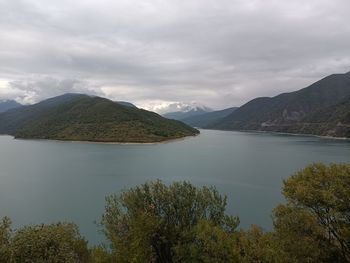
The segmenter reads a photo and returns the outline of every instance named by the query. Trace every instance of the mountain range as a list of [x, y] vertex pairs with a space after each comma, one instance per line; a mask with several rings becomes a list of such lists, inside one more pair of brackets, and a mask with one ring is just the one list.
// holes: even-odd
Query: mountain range
[[10, 109], [16, 108], [22, 106], [22, 105], [13, 100], [0, 100], [0, 113], [3, 112], [4, 112]]
[[238, 108], [236, 107], [233, 107], [225, 109], [216, 111], [206, 112], [201, 114], [188, 117], [179, 120], [193, 127], [204, 128], [212, 124], [217, 122], [223, 118], [227, 116], [233, 112]]
[[293, 92], [285, 93], [272, 97], [262, 97], [254, 99], [238, 108], [234, 107], [218, 111], [214, 111], [206, 107], [191, 107], [182, 111], [168, 113], [161, 116], [155, 113], [140, 109], [128, 102], [119, 101], [115, 102], [104, 98], [79, 94], [67, 94], [52, 98], [33, 105], [23, 106], [14, 101], [0, 101], [0, 134], [9, 134], [19, 138], [28, 138], [89, 141], [116, 142], [154, 142], [194, 135], [199, 133], [194, 127], [209, 129], [246, 131], [263, 131], [341, 137], [350, 137], [350, 72], [343, 74], [334, 74], [324, 78], [303, 89]]
[[155, 113], [140, 109], [130, 104], [127, 105], [99, 97], [80, 94], [67, 94], [45, 100], [33, 105], [23, 106], [8, 110], [0, 114], [0, 134], [7, 134], [12, 135], [18, 138], [43, 139], [69, 140], [84, 141], [113, 142], [157, 142], [189, 136], [196, 135], [199, 131], [179, 121], [166, 119]]
[[193, 127], [200, 128], [204, 128], [212, 124], [217, 122], [221, 119], [232, 113], [238, 107], [233, 107], [221, 110], [215, 111], [207, 107], [203, 106], [197, 106], [186, 109], [174, 112], [170, 112], [162, 115], [166, 118], [178, 120], [183, 122]]
[[293, 133], [341, 137], [350, 137], [350, 72], [343, 74], [334, 74], [324, 78], [307, 87], [297, 91], [288, 93], [284, 93], [274, 97], [262, 97], [254, 99], [250, 101], [222, 119], [208, 125], [204, 128], [227, 130], [254, 131], [263, 131]]

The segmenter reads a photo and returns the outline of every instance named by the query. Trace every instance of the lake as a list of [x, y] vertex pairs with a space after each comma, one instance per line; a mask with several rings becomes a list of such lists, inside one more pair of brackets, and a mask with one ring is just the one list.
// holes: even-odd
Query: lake
[[221, 193], [228, 196], [228, 213], [239, 216], [243, 229], [254, 223], [271, 230], [271, 210], [284, 199], [281, 194], [282, 180], [308, 164], [315, 162], [350, 162], [350, 141], [301, 136], [201, 130], [201, 135], [194, 137], [162, 144], [105, 144], [47, 141], [29, 140], [16, 140], [9, 136], [0, 136], [0, 217], [10, 216], [16, 227], [26, 224], [70, 221], [79, 225], [82, 234], [93, 244], [103, 240], [94, 221], [99, 221], [104, 209], [104, 200], [105, 196], [148, 181], [159, 179], [166, 183], [185, 180], [197, 185], [215, 185]]

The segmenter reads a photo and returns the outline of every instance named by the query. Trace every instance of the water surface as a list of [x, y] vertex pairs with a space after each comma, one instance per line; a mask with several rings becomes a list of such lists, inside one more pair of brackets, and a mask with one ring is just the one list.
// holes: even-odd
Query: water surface
[[81, 232], [92, 244], [102, 240], [93, 221], [99, 221], [104, 208], [104, 200], [105, 196], [151, 180], [161, 179], [166, 183], [185, 180], [197, 185], [214, 185], [224, 194], [228, 196], [228, 213], [240, 216], [242, 227], [246, 227], [253, 223], [258, 224], [267, 229], [271, 228], [271, 210], [283, 200], [281, 193], [282, 180], [308, 164], [315, 162], [350, 162], [350, 142], [345, 140], [336, 140], [311, 137], [201, 130], [200, 136], [163, 144], [129, 145], [103, 144], [24, 140], [16, 140], [9, 136], [0, 136], [0, 217], [10, 216], [16, 227], [26, 224], [71, 221], [79, 225]]

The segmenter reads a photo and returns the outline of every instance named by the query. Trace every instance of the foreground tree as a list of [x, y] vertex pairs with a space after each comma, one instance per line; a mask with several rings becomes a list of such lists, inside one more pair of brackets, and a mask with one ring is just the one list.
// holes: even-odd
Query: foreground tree
[[0, 262], [9, 262], [11, 254], [10, 253], [10, 240], [12, 231], [11, 230], [11, 221], [8, 217], [4, 217], [0, 223]]
[[87, 243], [79, 234], [77, 226], [73, 224], [62, 223], [46, 225], [26, 226], [15, 231], [11, 231], [11, 221], [5, 217], [0, 225], [0, 262], [13, 263], [20, 263], [24, 262], [29, 263], [70, 263], [89, 262], [89, 252], [87, 247]]
[[100, 246], [95, 246], [91, 248], [90, 249], [90, 254], [89, 263], [115, 263], [115, 258], [110, 252], [108, 248], [104, 245], [98, 245]]
[[237, 253], [239, 257], [239, 263], [269, 263], [278, 262], [276, 258], [276, 254], [274, 250], [273, 238], [273, 234], [269, 232], [264, 232], [263, 229], [253, 224], [249, 229], [245, 230], [240, 230], [233, 246]]
[[292, 176], [284, 182], [283, 193], [287, 200], [287, 204], [278, 206], [274, 211], [274, 222], [277, 241], [277, 248], [285, 262], [350, 262], [350, 165], [342, 164], [332, 164], [328, 166], [323, 164], [313, 164]]
[[179, 262], [187, 259], [193, 262], [199, 262], [205, 258], [207, 262], [216, 262], [217, 258], [221, 262], [233, 262], [234, 255], [226, 250], [233, 250], [231, 243], [231, 235], [239, 224], [238, 218], [225, 215], [226, 197], [222, 197], [215, 188], [197, 188], [188, 183], [177, 183], [167, 186], [158, 181], [152, 183], [147, 183], [127, 191], [118, 196], [114, 195], [107, 197], [105, 211], [102, 222], [106, 236], [111, 242], [112, 253], [119, 262]]

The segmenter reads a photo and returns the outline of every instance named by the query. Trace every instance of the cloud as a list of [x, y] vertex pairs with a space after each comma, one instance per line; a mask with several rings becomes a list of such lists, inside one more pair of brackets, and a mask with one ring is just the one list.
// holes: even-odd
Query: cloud
[[80, 0], [74, 1], [14, 0], [10, 1], [0, 0], [0, 97], [18, 98], [22, 101], [33, 102], [65, 92], [86, 92], [121, 100], [127, 100], [147, 108], [174, 102], [188, 102], [195, 101], [213, 108], [220, 108], [240, 105], [256, 96], [267, 96], [302, 88], [331, 73], [350, 71], [350, 15], [350, 2], [346, 0], [291, 1], [271, 0], [191, 0], [185, 1], [137, 0]]
[[1, 91], [0, 96], [2, 95], [6, 98], [12, 98], [24, 104], [30, 104], [39, 101], [43, 98], [47, 98], [57, 96], [62, 94], [71, 92], [76, 93], [87, 93], [93, 95], [103, 95], [103, 93], [99, 92], [97, 88], [91, 87], [86, 83], [82, 81], [74, 79], [59, 79], [51, 77], [32, 77], [31, 79], [19, 80], [7, 82], [0, 82]]
[[163, 114], [171, 112], [176, 112], [180, 111], [183, 112], [187, 112], [192, 110], [201, 109], [208, 111], [209, 111], [213, 110], [195, 101], [187, 102], [183, 102], [163, 101], [151, 101], [149, 102], [144, 104], [144, 108], [148, 110], [156, 112], [160, 114]]

